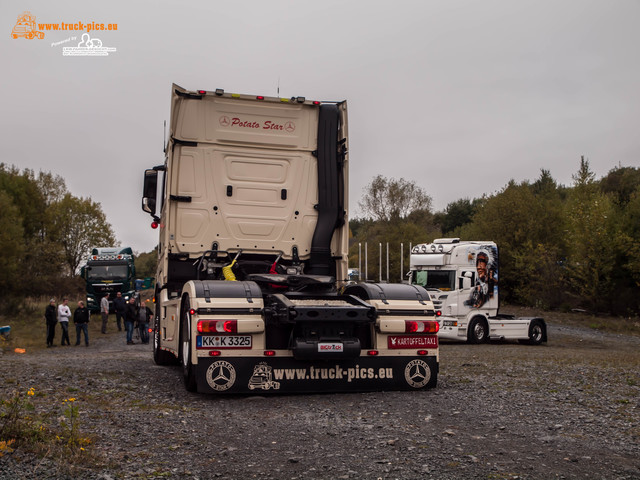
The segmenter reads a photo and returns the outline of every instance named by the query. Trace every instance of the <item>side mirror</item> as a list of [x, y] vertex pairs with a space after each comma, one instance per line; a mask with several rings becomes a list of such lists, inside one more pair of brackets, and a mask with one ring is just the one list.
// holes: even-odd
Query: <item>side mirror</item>
[[155, 217], [156, 210], [157, 184], [158, 174], [156, 170], [150, 169], [147, 169], [144, 174], [143, 194], [142, 201], [142, 210]]

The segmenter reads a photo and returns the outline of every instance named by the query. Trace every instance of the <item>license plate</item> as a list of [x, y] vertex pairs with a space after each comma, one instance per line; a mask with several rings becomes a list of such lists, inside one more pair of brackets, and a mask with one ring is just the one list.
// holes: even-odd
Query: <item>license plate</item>
[[436, 335], [430, 335], [426, 336], [388, 336], [388, 349], [404, 349], [427, 348], [438, 348], [438, 340]]
[[344, 350], [344, 345], [341, 343], [318, 343], [318, 352], [343, 352]]
[[448, 320], [444, 320], [443, 322], [443, 326], [457, 326], [457, 321]]
[[243, 336], [237, 335], [222, 335], [218, 336], [196, 336], [196, 348], [204, 349], [211, 348], [243, 348], [250, 349], [252, 346], [252, 335], [247, 335]]

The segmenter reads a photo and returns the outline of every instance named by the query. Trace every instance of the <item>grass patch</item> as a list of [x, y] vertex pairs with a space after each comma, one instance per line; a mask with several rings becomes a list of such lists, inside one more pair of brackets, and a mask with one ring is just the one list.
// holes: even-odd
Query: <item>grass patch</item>
[[[23, 349], [27, 352], [41, 350], [46, 348], [46, 323], [44, 317], [44, 313], [48, 303], [48, 299], [37, 300], [25, 300], [24, 312], [11, 317], [0, 316], [0, 326], [8, 325], [12, 328], [8, 338], [3, 338], [0, 334], [0, 350], [13, 352], [17, 349]], [[93, 313], [90, 318], [89, 327], [89, 344], [101, 334], [102, 319], [99, 313]], [[76, 331], [72, 316], [69, 325], [69, 337], [71, 345], [75, 345], [76, 337]], [[55, 328], [54, 346], [60, 348], [62, 330], [58, 322]], [[117, 332], [115, 316], [113, 313], [109, 318], [107, 332]], [[85, 298], [69, 299], [69, 306], [73, 314], [77, 306], [77, 300]], [[81, 333], [81, 345], [84, 345], [84, 335]]]
[[[0, 456], [13, 453], [17, 449], [54, 459], [59, 464], [72, 467], [95, 465], [99, 459], [93, 448], [93, 439], [83, 434], [79, 414], [79, 400], [73, 397], [65, 398], [61, 401], [39, 392], [34, 387], [24, 390], [18, 385], [13, 391], [5, 393], [6, 398], [0, 398]], [[49, 407], [52, 403], [59, 406], [52, 411]]]
[[640, 319], [637, 317], [619, 317], [602, 315], [598, 315], [582, 312], [570, 312], [548, 311], [532, 308], [508, 305], [501, 307], [501, 313], [513, 314], [520, 317], [527, 317], [538, 316], [544, 318], [547, 323], [551, 323], [555, 325], [580, 326], [604, 332], [629, 335], [640, 336]]

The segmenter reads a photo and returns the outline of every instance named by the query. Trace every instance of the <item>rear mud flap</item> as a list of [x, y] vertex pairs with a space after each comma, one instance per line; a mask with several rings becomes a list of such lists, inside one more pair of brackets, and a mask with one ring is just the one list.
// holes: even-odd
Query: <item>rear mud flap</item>
[[261, 394], [280, 393], [333, 392], [397, 390], [415, 390], [435, 387], [437, 382], [438, 366], [435, 357], [420, 356], [422, 357], [362, 357], [352, 360], [313, 362], [297, 361], [291, 358], [238, 357], [218, 358], [200, 358], [196, 370], [198, 391], [202, 393], [257, 393]]

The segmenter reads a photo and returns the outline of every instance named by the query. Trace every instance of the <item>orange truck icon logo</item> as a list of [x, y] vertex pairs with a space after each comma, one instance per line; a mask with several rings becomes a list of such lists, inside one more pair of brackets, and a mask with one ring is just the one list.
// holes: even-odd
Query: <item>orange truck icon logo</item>
[[38, 30], [35, 21], [35, 17], [29, 12], [25, 12], [18, 16], [16, 24], [12, 30], [12, 38], [16, 39], [19, 37], [23, 37], [29, 39], [37, 38], [40, 39], [44, 39], [44, 32]]

